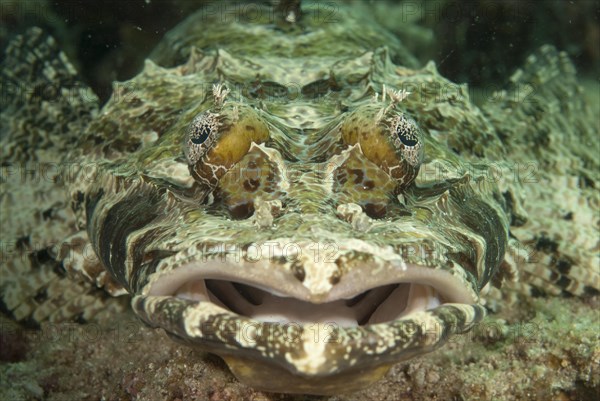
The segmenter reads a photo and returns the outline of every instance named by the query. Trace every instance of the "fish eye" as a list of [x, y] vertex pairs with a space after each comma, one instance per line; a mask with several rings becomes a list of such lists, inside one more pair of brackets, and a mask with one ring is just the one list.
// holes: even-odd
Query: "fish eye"
[[197, 163], [206, 153], [209, 149], [214, 140], [220, 125], [218, 114], [212, 113], [210, 111], [206, 111], [197, 115], [190, 124], [187, 130], [187, 145], [185, 149], [187, 158], [190, 165]]
[[417, 145], [419, 143], [418, 138], [411, 133], [410, 132], [406, 132], [398, 131], [396, 133], [401, 142], [406, 146], [413, 147]]
[[410, 129], [398, 129], [394, 132], [403, 145], [410, 147], [412, 147], [416, 146], [419, 142], [419, 140], [414, 131], [409, 128]]
[[360, 107], [350, 114], [341, 127], [342, 141], [348, 145], [360, 145], [361, 151], [368, 160], [378, 166], [396, 182], [396, 191], [400, 191], [412, 184], [418, 173], [423, 157], [423, 136], [420, 129], [415, 121], [402, 112], [390, 110], [382, 114], [380, 105], [372, 104]]
[[209, 188], [216, 188], [221, 177], [225, 174], [247, 154], [252, 143], [261, 144], [269, 138], [268, 128], [254, 109], [245, 105], [231, 102], [227, 102], [213, 111], [209, 110], [197, 114], [187, 128], [184, 150], [192, 177], [199, 183]]
[[399, 149], [402, 156], [411, 166], [418, 168], [422, 160], [422, 135], [415, 121], [403, 114], [399, 114], [391, 119], [390, 131], [395, 138], [395, 145], [397, 149]]
[[200, 145], [204, 143], [207, 139], [211, 133], [211, 129], [208, 125], [204, 124], [203, 124], [196, 128], [196, 132], [190, 138], [190, 139], [193, 144]]

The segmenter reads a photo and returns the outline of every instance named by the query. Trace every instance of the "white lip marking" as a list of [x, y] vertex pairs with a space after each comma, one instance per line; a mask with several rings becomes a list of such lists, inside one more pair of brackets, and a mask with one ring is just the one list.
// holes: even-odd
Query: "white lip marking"
[[[287, 361], [300, 371], [306, 374], [314, 374], [321, 373], [321, 368], [326, 364], [328, 360], [325, 353], [327, 346], [327, 342], [332, 326], [327, 324], [316, 323], [316, 324], [304, 328], [301, 339], [302, 343], [303, 355], [299, 357], [295, 357], [290, 353], [286, 353], [285, 357]], [[334, 370], [335, 365], [333, 365], [332, 370]]]

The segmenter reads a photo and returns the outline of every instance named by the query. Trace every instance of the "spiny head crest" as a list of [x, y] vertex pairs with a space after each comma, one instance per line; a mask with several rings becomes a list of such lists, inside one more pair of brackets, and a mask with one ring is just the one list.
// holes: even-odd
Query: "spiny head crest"
[[[387, 101], [386, 97], [389, 97], [389, 104], [381, 109], [377, 115], [375, 120], [379, 121], [391, 110], [398, 104], [408, 97], [412, 93], [405, 90], [406, 89], [397, 90], [386, 88], [385, 83], [382, 89], [381, 102], [384, 103]], [[377, 92], [373, 98], [374, 103], [379, 101], [378, 93]]]
[[228, 90], [224, 85], [220, 84], [214, 84], [212, 88], [212, 93], [214, 100], [215, 104], [215, 108], [219, 108], [222, 107], [223, 103], [224, 103], [225, 99], [230, 92], [229, 88]]

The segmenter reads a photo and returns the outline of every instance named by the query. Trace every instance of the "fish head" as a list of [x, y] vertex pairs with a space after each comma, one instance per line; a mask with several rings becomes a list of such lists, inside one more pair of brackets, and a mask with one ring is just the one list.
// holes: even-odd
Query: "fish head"
[[[112, 97], [82, 136], [79, 148], [93, 167], [82, 170], [70, 192], [82, 202], [77, 215], [102, 263], [112, 277], [131, 294], [134, 312], [150, 326], [162, 328], [174, 339], [223, 357], [235, 375], [250, 386], [271, 391], [328, 394], [361, 388], [382, 377], [393, 364], [436, 350], [454, 335], [469, 330], [486, 315], [479, 296], [503, 262], [508, 236], [508, 217], [502, 197], [484, 156], [488, 149], [503, 151], [490, 135], [488, 146], [477, 154], [468, 140], [477, 128], [477, 110], [460, 88], [441, 77], [432, 65], [417, 70], [395, 65], [388, 46], [364, 52], [349, 39], [332, 54], [306, 53], [293, 58], [278, 54], [236, 54], [230, 46], [211, 52], [186, 45], [188, 61], [171, 67], [148, 61], [140, 75], [117, 87]], [[196, 24], [188, 22], [166, 41], [198, 39]], [[447, 97], [429, 89], [437, 86], [454, 89]], [[280, 42], [284, 48], [293, 40], [286, 36]]]

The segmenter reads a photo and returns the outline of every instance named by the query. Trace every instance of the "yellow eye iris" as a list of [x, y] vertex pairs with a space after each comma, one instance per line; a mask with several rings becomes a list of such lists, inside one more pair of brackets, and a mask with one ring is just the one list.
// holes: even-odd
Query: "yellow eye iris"
[[390, 112], [386, 115], [380, 116], [381, 107], [371, 103], [352, 112], [341, 127], [342, 139], [347, 145], [359, 144], [362, 152], [369, 160], [378, 166], [397, 182], [397, 191], [402, 190], [411, 184], [417, 176], [423, 157], [423, 137], [417, 125], [413, 120], [398, 112]]
[[270, 136], [266, 125], [252, 108], [239, 104], [229, 103], [218, 109], [217, 113], [206, 111], [196, 116], [188, 128], [185, 146], [185, 151], [191, 173], [196, 181], [211, 188], [215, 188], [218, 184], [220, 178], [247, 154], [253, 142], [258, 144], [266, 141]]

